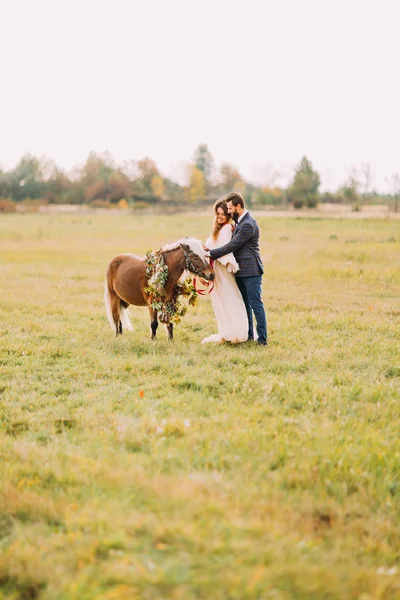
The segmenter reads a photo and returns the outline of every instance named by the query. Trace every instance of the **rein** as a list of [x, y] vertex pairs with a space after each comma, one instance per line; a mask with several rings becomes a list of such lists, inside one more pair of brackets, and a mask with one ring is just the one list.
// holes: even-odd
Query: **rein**
[[[201, 290], [196, 287], [196, 276], [193, 280], [193, 284], [195, 289], [197, 293], [204, 296], [209, 294], [213, 291], [214, 287], [214, 281], [206, 280], [201, 277], [199, 277], [200, 284], [201, 283], [206, 289]], [[211, 258], [210, 261], [210, 266], [213, 267], [214, 262]]]
[[197, 293], [204, 296], [209, 294], [213, 291], [214, 287], [214, 281], [205, 280], [201, 278], [199, 278], [200, 283], [206, 287], [207, 288], [202, 290], [196, 287], [196, 281], [197, 283], [196, 276], [193, 280], [193, 284], [195, 289]]

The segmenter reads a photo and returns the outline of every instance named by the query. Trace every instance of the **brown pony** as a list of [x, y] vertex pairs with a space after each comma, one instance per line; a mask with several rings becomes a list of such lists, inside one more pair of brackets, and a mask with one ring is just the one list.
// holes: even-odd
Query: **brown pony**
[[[106, 270], [104, 300], [107, 316], [113, 330], [115, 330], [117, 336], [123, 332], [123, 328], [133, 330], [127, 310], [128, 305], [143, 306], [148, 306], [152, 333], [151, 339], [155, 341], [158, 324], [158, 314], [149, 304], [149, 297], [145, 290], [148, 284], [148, 277], [146, 273], [147, 263], [146, 259], [132, 254], [120, 254], [112, 259], [108, 265]], [[187, 271], [207, 280], [214, 280], [214, 272], [207, 259], [201, 242], [195, 238], [186, 238], [170, 245], [164, 246], [161, 250], [165, 262], [168, 267], [168, 277], [165, 283], [165, 302], [171, 301], [176, 294], [175, 285], [187, 275]], [[173, 340], [173, 323], [167, 321], [168, 339]]]

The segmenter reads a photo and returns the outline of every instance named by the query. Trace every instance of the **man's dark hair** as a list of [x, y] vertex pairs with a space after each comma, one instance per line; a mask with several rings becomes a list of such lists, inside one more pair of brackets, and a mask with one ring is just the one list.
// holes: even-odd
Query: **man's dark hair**
[[225, 201], [227, 202], [231, 202], [234, 207], [240, 205], [243, 210], [245, 203], [243, 198], [240, 193], [232, 192], [226, 196]]

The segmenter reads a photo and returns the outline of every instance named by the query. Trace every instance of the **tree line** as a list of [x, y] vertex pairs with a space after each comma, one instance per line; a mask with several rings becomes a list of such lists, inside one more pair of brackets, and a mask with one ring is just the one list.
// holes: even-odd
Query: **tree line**
[[22, 157], [14, 168], [8, 171], [0, 169], [0, 210], [11, 209], [16, 203], [87, 204], [97, 207], [109, 207], [115, 205], [122, 207], [142, 207], [157, 203], [198, 204], [211, 201], [232, 191], [240, 192], [250, 205], [279, 206], [292, 205], [295, 209], [316, 207], [319, 202], [326, 202], [351, 204], [354, 210], [361, 210], [363, 203], [392, 203], [397, 213], [400, 190], [400, 176], [397, 172], [388, 179], [392, 194], [381, 195], [373, 190], [370, 164], [364, 163], [359, 171], [354, 170], [335, 193], [320, 191], [320, 176], [308, 158], [304, 156], [294, 171], [290, 184], [286, 187], [275, 185], [280, 173], [271, 172], [265, 185], [255, 185], [244, 178], [237, 167], [225, 162], [217, 169], [212, 155], [207, 144], [199, 144], [188, 167], [187, 185], [182, 185], [161, 174], [154, 160], [146, 157], [138, 161], [127, 161], [117, 166], [109, 153], [90, 153], [84, 165], [68, 173], [53, 162], [27, 154]]

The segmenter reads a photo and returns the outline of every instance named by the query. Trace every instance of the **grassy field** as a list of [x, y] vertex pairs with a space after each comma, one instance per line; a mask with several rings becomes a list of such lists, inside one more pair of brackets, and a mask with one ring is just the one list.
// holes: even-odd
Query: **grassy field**
[[250, 344], [238, 346], [200, 346], [200, 339], [216, 331], [210, 300], [201, 298], [175, 330], [175, 343], [168, 343], [162, 327], [156, 343], [151, 343], [147, 309], [131, 308], [134, 331], [116, 339], [107, 322], [102, 301], [105, 265], [115, 254], [129, 251], [141, 254], [189, 234], [205, 239], [210, 227], [209, 218], [180, 215], [171, 217], [37, 215], [0, 216], [0, 598], [54, 600], [210, 599], [215, 600], [399, 599], [400, 591], [400, 223], [388, 220], [283, 219], [259, 218], [265, 264], [264, 295], [269, 327], [269, 349]]

